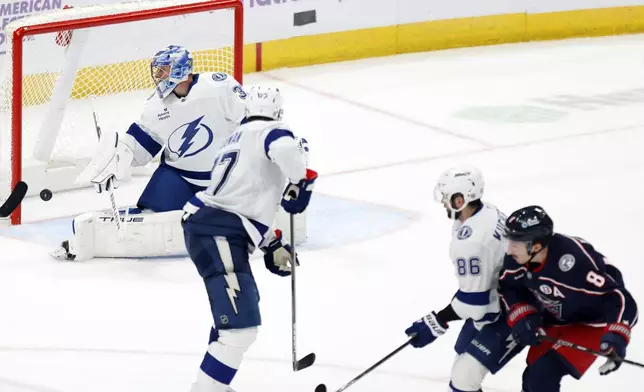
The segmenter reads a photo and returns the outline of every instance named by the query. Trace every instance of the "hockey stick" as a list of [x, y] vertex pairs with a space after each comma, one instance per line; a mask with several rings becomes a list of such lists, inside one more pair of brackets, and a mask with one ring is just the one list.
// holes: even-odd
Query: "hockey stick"
[[626, 359], [622, 359], [616, 358], [609, 354], [605, 354], [576, 344], [571, 342], [554, 338], [543, 334], [539, 336], [543, 340], [558, 344], [558, 345], [568, 347], [580, 351], [589, 353], [599, 357], [602, 357], [610, 359], [614, 361], [621, 362], [640, 367], [644, 368], [644, 364]]
[[28, 188], [27, 184], [23, 181], [19, 181], [14, 188], [9, 196], [6, 200], [0, 207], [0, 218], [4, 218], [9, 217], [20, 204], [24, 198], [27, 192]]
[[310, 353], [301, 359], [297, 360], [296, 329], [296, 267], [297, 263], [296, 254], [295, 239], [294, 214], [290, 214], [290, 235], [291, 257], [291, 288], [292, 320], [292, 357], [293, 371], [301, 370], [310, 367], [315, 362], [316, 358], [315, 353]]
[[[108, 193], [110, 200], [113, 218], [115, 222], [117, 229], [117, 234], [119, 238], [123, 238], [123, 232], [124, 228], [121, 224], [121, 220], [120, 213], [117, 206], [113, 190], [113, 178], [111, 178], [106, 181], [105, 187]], [[93, 118], [98, 139], [101, 140], [102, 132], [99, 124], [97, 112], [93, 108], [92, 110]], [[92, 104], [94, 101], [94, 97], [92, 97]]]
[[[411, 344], [412, 338], [376, 363], [356, 377], [339, 389], [335, 392], [341, 392], [345, 390], [360, 379], [372, 371], [395, 355]], [[327, 388], [324, 384], [320, 384], [315, 388], [315, 392], [326, 392]]]

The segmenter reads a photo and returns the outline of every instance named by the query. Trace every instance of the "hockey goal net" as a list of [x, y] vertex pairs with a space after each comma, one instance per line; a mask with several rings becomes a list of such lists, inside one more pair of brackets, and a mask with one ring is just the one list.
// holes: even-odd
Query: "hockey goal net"
[[[243, 6], [241, 0], [181, 1], [156, 1], [131, 2], [64, 9], [25, 18], [12, 22], [5, 28], [6, 50], [0, 88], [0, 200], [4, 199], [19, 180], [26, 181], [32, 193], [36, 194], [43, 189], [57, 191], [75, 188], [74, 179], [89, 160], [98, 143], [92, 115], [93, 109], [99, 114], [102, 128], [125, 132], [131, 123], [139, 118], [146, 99], [154, 93], [149, 64], [154, 53], [169, 45], [184, 45], [193, 55], [195, 72], [228, 72], [242, 83], [243, 23]], [[18, 209], [11, 217], [12, 224], [20, 224], [22, 212]]]

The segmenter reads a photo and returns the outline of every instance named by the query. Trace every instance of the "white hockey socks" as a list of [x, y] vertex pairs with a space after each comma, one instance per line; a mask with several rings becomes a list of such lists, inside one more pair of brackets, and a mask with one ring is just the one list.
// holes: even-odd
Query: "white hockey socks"
[[190, 392], [225, 392], [230, 391], [229, 386], [241, 364], [244, 354], [256, 339], [258, 327], [229, 330], [218, 330], [219, 336], [217, 340], [210, 343], [199, 370], [196, 380], [191, 387]]

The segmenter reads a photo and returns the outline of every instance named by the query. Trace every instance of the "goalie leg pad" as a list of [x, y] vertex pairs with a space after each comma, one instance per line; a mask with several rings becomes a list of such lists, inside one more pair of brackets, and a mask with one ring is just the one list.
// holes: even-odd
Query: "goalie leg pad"
[[142, 209], [148, 209], [157, 212], [161, 212], [177, 210], [181, 210], [189, 199], [196, 193], [204, 189], [187, 181], [181, 176], [177, 170], [165, 165], [161, 164], [154, 172], [137, 202], [137, 206]]
[[126, 226], [125, 231], [120, 239], [112, 214], [105, 212], [92, 212], [83, 214], [74, 219], [73, 224], [74, 234], [70, 242], [69, 253], [76, 255], [75, 260], [81, 261], [90, 259], [94, 257], [113, 258], [157, 257], [168, 256], [185, 256], [186, 252], [181, 221], [182, 211], [172, 211], [160, 213], [132, 211], [126, 216], [122, 212], [121, 219]]

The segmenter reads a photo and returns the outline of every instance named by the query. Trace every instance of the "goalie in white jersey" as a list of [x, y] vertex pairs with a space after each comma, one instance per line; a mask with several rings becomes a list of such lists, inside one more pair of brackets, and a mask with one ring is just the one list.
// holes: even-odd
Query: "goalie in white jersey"
[[148, 98], [140, 119], [132, 123], [124, 135], [103, 131], [98, 152], [76, 181], [83, 183], [94, 183], [99, 193], [109, 187], [117, 188], [119, 181], [128, 177], [132, 166], [143, 166], [161, 153], [161, 161], [138, 200], [137, 209], [129, 210], [124, 222], [127, 228], [124, 233], [117, 233], [111, 213], [93, 212], [78, 216], [73, 223], [73, 237], [69, 243], [65, 242], [51, 255], [58, 258], [82, 260], [94, 257], [136, 257], [186, 254], [180, 220], [182, 207], [189, 198], [209, 184], [210, 172], [218, 147], [240, 124], [245, 116], [245, 102], [246, 94], [240, 85], [232, 76], [225, 73], [193, 73], [193, 56], [182, 46], [169, 46], [155, 53], [150, 65], [151, 75], [156, 87], [155, 92]]
[[524, 348], [515, 343], [500, 306], [497, 290], [499, 276], [506, 250], [506, 241], [504, 237], [504, 224], [506, 217], [493, 205], [482, 202], [484, 183], [481, 173], [474, 167], [451, 168], [442, 174], [435, 188], [436, 199], [444, 205], [450, 218], [455, 220], [452, 232], [450, 251], [459, 286], [450, 304], [437, 313], [432, 312], [416, 322], [405, 331], [412, 339], [413, 347], [424, 347], [446, 332], [449, 321], [466, 320], [454, 348], [457, 354], [451, 373], [450, 392], [480, 392], [482, 381], [488, 372], [495, 373]]
[[[227, 391], [240, 365], [245, 352], [255, 340], [261, 322], [258, 291], [249, 262], [249, 252], [259, 246], [264, 253], [264, 263], [271, 272], [281, 276], [290, 276], [290, 246], [282, 242], [282, 234], [278, 231], [273, 234], [270, 230], [280, 204], [288, 213], [297, 214], [303, 213], [309, 203], [317, 174], [306, 167], [305, 159], [293, 134], [281, 120], [282, 114], [282, 100], [278, 89], [253, 87], [249, 90], [247, 108], [248, 121], [226, 139], [218, 153], [212, 172], [211, 181], [207, 189], [198, 193], [186, 204], [183, 227], [188, 252], [205, 284], [214, 322], [208, 348], [191, 392], [214, 392]], [[291, 181], [287, 187], [287, 178]]]

